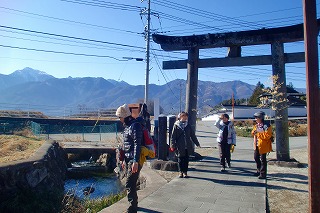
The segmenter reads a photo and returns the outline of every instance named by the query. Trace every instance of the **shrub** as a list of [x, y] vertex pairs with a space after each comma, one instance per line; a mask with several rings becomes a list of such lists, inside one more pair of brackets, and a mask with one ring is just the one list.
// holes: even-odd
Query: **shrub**
[[84, 206], [87, 211], [87, 213], [89, 209], [91, 213], [92, 211], [93, 213], [98, 212], [107, 207], [117, 202], [126, 196], [126, 192], [125, 191], [121, 192], [121, 193], [104, 197], [98, 198], [99, 199], [89, 200], [89, 199], [84, 201]]
[[241, 127], [235, 126], [235, 128], [237, 136], [246, 137], [251, 137], [251, 132], [253, 128], [253, 126], [239, 126]]
[[74, 195], [74, 193], [68, 194], [65, 195], [62, 202], [62, 209], [59, 213], [67, 213], [71, 212], [76, 213], [87, 212], [94, 213], [98, 212], [107, 207], [117, 202], [126, 196], [126, 191], [124, 191], [117, 194], [103, 197], [95, 199], [87, 199], [81, 200], [77, 199]]
[[297, 125], [293, 127], [289, 127], [289, 136], [293, 136], [291, 137], [298, 136], [306, 136], [307, 134], [307, 125], [303, 124], [299, 125], [301, 124]]
[[34, 135], [31, 130], [30, 128], [27, 127], [23, 128], [24, 129], [14, 131], [13, 134], [16, 135], [26, 137], [34, 137]]
[[[306, 120], [302, 120], [304, 119], [300, 120], [292, 120], [288, 121], [289, 135], [290, 137], [301, 136], [306, 136], [307, 134], [307, 129]], [[251, 132], [255, 123], [253, 120], [247, 120], [245, 121], [236, 121], [234, 122], [237, 136], [247, 137], [251, 137]], [[273, 132], [274, 138], [275, 136], [275, 128], [274, 124], [271, 124]], [[270, 121], [271, 123], [273, 122], [271, 121]]]

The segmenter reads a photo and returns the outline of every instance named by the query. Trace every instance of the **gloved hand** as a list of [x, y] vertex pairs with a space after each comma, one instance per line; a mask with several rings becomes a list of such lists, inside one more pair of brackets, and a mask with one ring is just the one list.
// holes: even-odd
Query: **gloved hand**
[[174, 152], [176, 150], [174, 148], [170, 147], [169, 150], [170, 152]]
[[233, 153], [234, 151], [235, 145], [233, 144], [231, 144], [230, 148], [230, 152]]

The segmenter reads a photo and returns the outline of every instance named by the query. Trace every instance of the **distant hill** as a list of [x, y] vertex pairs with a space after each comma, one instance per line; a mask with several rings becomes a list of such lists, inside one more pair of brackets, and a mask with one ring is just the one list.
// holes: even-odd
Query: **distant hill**
[[[53, 110], [68, 111], [69, 114], [71, 110], [83, 108], [115, 108], [124, 103], [134, 103], [143, 100], [144, 96], [144, 85], [134, 86], [122, 81], [120, 82], [109, 79], [88, 77], [80, 78], [56, 78], [43, 72], [30, 68], [26, 68], [14, 72], [8, 75], [0, 75], [0, 109], [7, 109], [9, 106], [15, 109], [36, 108], [38, 105], [37, 111], [48, 113]], [[218, 83], [207, 81], [198, 81], [198, 108], [200, 113], [206, 113], [206, 111], [219, 103], [223, 100], [230, 99], [233, 92], [235, 99], [246, 98], [250, 97], [255, 86], [239, 81], [231, 81]], [[160, 104], [166, 114], [178, 113], [181, 105], [184, 110], [186, 95], [185, 96], [186, 80], [177, 79], [162, 85], [149, 84], [149, 96], [150, 100], [156, 97], [160, 99]]]

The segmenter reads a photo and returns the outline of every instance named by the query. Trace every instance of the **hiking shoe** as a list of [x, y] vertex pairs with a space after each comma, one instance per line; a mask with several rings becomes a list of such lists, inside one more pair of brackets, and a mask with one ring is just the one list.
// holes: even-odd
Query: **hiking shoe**
[[254, 175], [255, 176], [257, 177], [260, 176], [260, 172], [255, 172]]

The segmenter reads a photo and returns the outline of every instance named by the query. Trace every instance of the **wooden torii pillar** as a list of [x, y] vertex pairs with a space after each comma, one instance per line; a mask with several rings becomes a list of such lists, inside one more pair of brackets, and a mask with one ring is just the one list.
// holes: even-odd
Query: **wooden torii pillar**
[[[197, 92], [198, 68], [217, 67], [244, 66], [265, 65], [272, 65], [273, 75], [279, 75], [278, 82], [273, 82], [280, 86], [279, 93], [282, 92], [282, 97], [277, 97], [280, 99], [286, 98], [285, 63], [291, 63], [304, 62], [304, 52], [292, 53], [284, 53], [283, 43], [300, 41], [304, 41], [304, 35], [303, 24], [300, 24], [291, 26], [258, 30], [235, 32], [222, 33], [187, 36], [168, 36], [156, 34], [152, 35], [155, 42], [161, 45], [161, 48], [166, 51], [179, 51], [184, 50], [188, 51], [188, 60], [163, 61], [163, 69], [187, 69], [188, 75], [187, 79], [186, 98], [186, 109], [189, 114], [189, 122], [194, 129], [196, 124], [197, 106]], [[288, 111], [285, 107], [284, 109], [276, 110], [276, 127], [277, 159], [283, 161], [290, 161], [288, 125]], [[263, 44], [271, 44], [271, 51], [272, 55], [265, 55], [241, 57], [241, 46], [260, 45]], [[219, 58], [199, 59], [199, 49], [218, 48], [221, 47], [229, 47], [229, 53], [227, 58]], [[320, 19], [317, 20], [318, 31], [319, 31]]]

